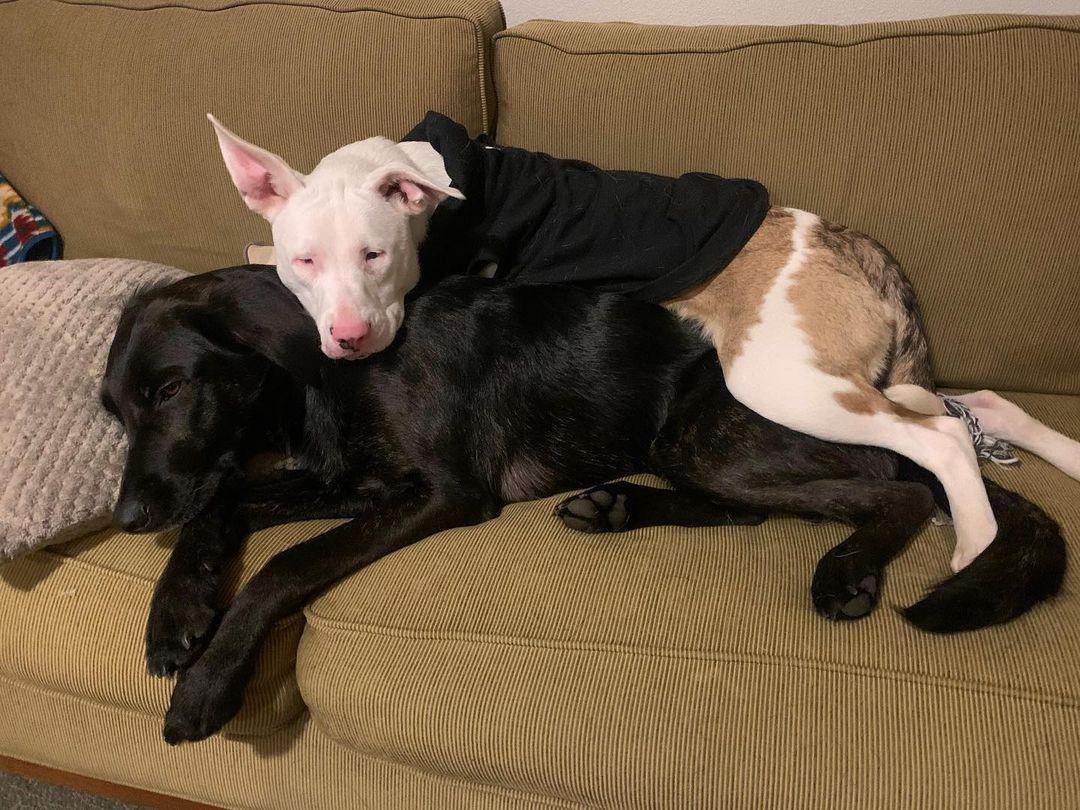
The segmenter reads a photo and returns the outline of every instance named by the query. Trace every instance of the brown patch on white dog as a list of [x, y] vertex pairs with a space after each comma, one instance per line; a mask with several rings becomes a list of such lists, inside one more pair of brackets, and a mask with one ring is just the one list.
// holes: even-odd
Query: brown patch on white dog
[[850, 251], [842, 251], [822, 240], [823, 228], [820, 224], [810, 232], [804, 259], [794, 276], [787, 294], [799, 316], [799, 326], [808, 338], [815, 365], [828, 375], [868, 383], [881, 379], [889, 358], [895, 323], [894, 314], [870, 286], [865, 273]]
[[789, 208], [771, 208], [759, 228], [739, 253], [724, 270], [700, 287], [680, 298], [667, 303], [668, 308], [680, 315], [697, 322], [715, 345], [723, 366], [738, 356], [749, 329], [760, 322], [760, 310], [766, 294], [789, 259], [794, 248], [792, 238], [794, 219]]

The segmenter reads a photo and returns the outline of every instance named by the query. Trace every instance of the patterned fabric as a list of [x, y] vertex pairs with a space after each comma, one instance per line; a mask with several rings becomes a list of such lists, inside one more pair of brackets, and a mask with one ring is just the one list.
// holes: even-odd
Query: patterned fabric
[[970, 409], [958, 401], [944, 395], [939, 395], [949, 415], [960, 419], [964, 422], [971, 437], [976, 454], [980, 463], [987, 460], [1000, 465], [1009, 465], [1018, 464], [1020, 460], [1009, 442], [999, 439], [984, 432], [978, 419]]
[[117, 319], [124, 303], [142, 286], [178, 280], [188, 274], [181, 270], [131, 259], [92, 259], [60, 262], [25, 263], [0, 273], [0, 436], [0, 560], [46, 545], [75, 538], [106, 525], [119, 487], [126, 446], [121, 429], [99, 404], [100, 382]]
[[59, 259], [62, 253], [62, 241], [57, 231], [38, 209], [21, 197], [4, 176], [0, 173], [0, 267], [26, 261]]

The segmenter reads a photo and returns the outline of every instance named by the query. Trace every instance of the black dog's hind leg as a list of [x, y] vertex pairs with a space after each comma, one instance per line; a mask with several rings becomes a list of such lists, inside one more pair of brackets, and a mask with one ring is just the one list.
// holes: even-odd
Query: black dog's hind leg
[[811, 586], [814, 607], [822, 616], [837, 620], [858, 618], [868, 614], [877, 605], [884, 567], [903, 547], [934, 510], [934, 500], [929, 488], [917, 483], [886, 480], [852, 478], [746, 488], [731, 496], [757, 505], [799, 514], [811, 514], [855, 524], [857, 528], [850, 536], [823, 556], [816, 567]]
[[360, 484], [328, 488], [307, 477], [294, 476], [242, 491], [225, 488], [198, 517], [183, 526], [165, 569], [156, 584], [150, 607], [145, 634], [145, 652], [148, 669], [152, 675], [168, 676], [190, 665], [201, 653], [214, 629], [219, 613], [217, 599], [226, 564], [239, 552], [247, 535], [265, 527], [301, 520], [349, 518], [370, 505], [373, 498], [385, 495], [391, 489], [381, 484]]
[[919, 484], [905, 482], [859, 481], [852, 482], [865, 502], [847, 504], [858, 527], [849, 537], [824, 555], [817, 565], [811, 584], [811, 594], [816, 612], [827, 618], [837, 620], [859, 618], [869, 613], [877, 603], [884, 569], [934, 511], [934, 500], [930, 490]]
[[726, 486], [723, 493], [726, 502], [690, 489], [667, 490], [620, 481], [605, 484], [566, 499], [556, 507], [555, 513], [567, 527], [586, 532], [611, 532], [656, 525], [693, 526], [726, 525], [753, 525], [763, 521], [767, 509], [828, 518], [856, 524], [854, 532], [820, 559], [811, 584], [812, 601], [819, 614], [835, 620], [859, 618], [869, 613], [877, 603], [884, 568], [932, 513], [934, 505], [930, 490], [918, 483], [853, 478], [755, 487]]
[[854, 524], [857, 530], [818, 562], [810, 589], [816, 611], [832, 619], [856, 618], [870, 612], [878, 600], [883, 569], [934, 510], [932, 491], [919, 483], [895, 480], [898, 472], [895, 456], [877, 448], [825, 442], [772, 423], [734, 401], [724, 387], [715, 366], [706, 365], [671, 412], [652, 449], [651, 469], [678, 487], [702, 491], [724, 502], [807, 516], [822, 517]]
[[765, 510], [741, 505], [725, 504], [698, 492], [687, 490], [669, 490], [623, 481], [614, 481], [597, 486], [561, 501], [555, 508], [555, 514], [568, 528], [589, 533], [616, 532], [652, 526], [667, 525], [685, 527], [697, 527], [719, 525], [757, 525], [764, 521], [767, 515]]
[[490, 517], [491, 511], [463, 497], [440, 497], [416, 490], [393, 494], [348, 522], [275, 555], [239, 593], [203, 655], [178, 678], [165, 721], [164, 738], [171, 744], [202, 739], [218, 731], [239, 710], [245, 688], [257, 660], [263, 640], [275, 620], [296, 611], [336, 580], [401, 548], [444, 529], [470, 524]]

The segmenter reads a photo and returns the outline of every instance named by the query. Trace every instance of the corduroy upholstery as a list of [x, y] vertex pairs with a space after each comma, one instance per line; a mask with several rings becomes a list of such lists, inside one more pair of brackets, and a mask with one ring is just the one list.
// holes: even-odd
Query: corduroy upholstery
[[[310, 606], [296, 664], [301, 692], [319, 728], [343, 744], [427, 771], [603, 807], [889, 807], [897, 796], [923, 807], [1046, 807], [1080, 788], [1080, 605], [1071, 574], [1063, 598], [1011, 624], [969, 635], [940, 638], [913, 630], [888, 607], [909, 604], [948, 571], [953, 530], [928, 524], [889, 569], [882, 608], [863, 622], [836, 626], [816, 616], [809, 597], [810, 576], [819, 557], [849, 531], [839, 524], [816, 525], [793, 518], [773, 518], [758, 528], [646, 529], [615, 536], [584, 535], [562, 528], [550, 514], [557, 499], [508, 507], [497, 522], [435, 536], [344, 581]], [[1080, 552], [1080, 486], [1043, 462], [1026, 455], [1021, 468], [987, 471], [995, 480], [1029, 495], [1063, 523], [1073, 555]], [[1014, 399], [1047, 421], [1080, 436], [1080, 397], [1026, 395]]]
[[[228, 729], [230, 738], [170, 750], [159, 737], [170, 686], [142, 669], [141, 634], [152, 581], [164, 565], [168, 549], [148, 538], [105, 533], [0, 565], [0, 711], [16, 719], [0, 726], [0, 752], [229, 807], [345, 807], [600, 806], [604, 807], [713, 806], [892, 807], [898, 797], [916, 807], [1058, 807], [1080, 787], [1075, 748], [1080, 730], [1080, 608], [1072, 571], [1061, 597], [1013, 624], [956, 638], [917, 633], [887, 608], [910, 602], [946, 571], [952, 541], [951, 530], [928, 525], [889, 570], [883, 605], [871, 619], [844, 626], [824, 622], [810, 608], [807, 583], [818, 556], [843, 536], [844, 528], [777, 517], [754, 529], [649, 529], [607, 538], [570, 533], [553, 521], [550, 500], [511, 506], [495, 522], [434, 536], [347, 579], [309, 607], [298, 653], [301, 617], [277, 626], [248, 699], [251, 704]], [[1073, 554], [1080, 552], [1080, 486], [1026, 453], [1021, 467], [987, 472], [1042, 504], [1062, 523]], [[261, 532], [250, 541], [234, 581], [242, 581], [278, 549], [311, 535], [323, 524], [299, 524]], [[1012, 399], [1055, 427], [1080, 436], [1080, 397], [1012, 394]], [[271, 791], [265, 783], [275, 768], [282, 784]]]
[[0, 165], [13, 184], [56, 225], [64, 239], [66, 258], [116, 256], [139, 258], [199, 271], [238, 262], [246, 243], [268, 240], [269, 226], [245, 208], [226, 174], [206, 112], [213, 112], [240, 135], [284, 156], [298, 171], [308, 172], [323, 155], [343, 145], [373, 135], [401, 136], [430, 108], [439, 106], [477, 132], [486, 128], [495, 113], [487, 65], [490, 36], [504, 24], [496, 0], [314, 0], [307, 2], [224, 0], [9, 0], [0, 3], [5, 57], [19, 67], [4, 97], [4, 123], [0, 130]]
[[340, 745], [322, 733], [306, 714], [267, 736], [254, 738], [215, 737], [198, 745], [171, 748], [160, 740], [160, 718], [80, 699], [65, 692], [53, 692], [0, 678], [0, 713], [3, 717], [2, 750], [9, 756], [122, 784], [152, 787], [155, 791], [230, 808], [273, 808], [279, 810], [507, 810], [543, 808], [571, 808], [576, 805], [495, 785], [470, 783], [427, 772]]
[[775, 203], [800, 207], [870, 234], [895, 253], [917, 289], [928, 328], [936, 374], [945, 384], [1062, 393], [1080, 393], [1080, 331], [1076, 328], [1080, 294], [1080, 251], [1076, 236], [1080, 213], [1080, 144], [1072, 111], [1080, 110], [1080, 18], [987, 15], [848, 26], [739, 27], [680, 27], [533, 21], [496, 35], [494, 66], [499, 104], [497, 130], [500, 142], [621, 168], [676, 174], [694, 169], [764, 181]]
[[[1080, 604], [1071, 570], [1061, 597], [1012, 625], [952, 639], [918, 634], [890, 611], [946, 572], [952, 532], [929, 525], [890, 569], [882, 608], [864, 622], [837, 626], [814, 616], [807, 591], [814, 562], [845, 530], [784, 518], [746, 529], [656, 529], [603, 538], [572, 534], [552, 520], [551, 501], [516, 505], [485, 526], [442, 533], [354, 575], [274, 630], [244, 711], [223, 736], [172, 750], [159, 738], [170, 685], [145, 675], [141, 655], [145, 610], [168, 549], [151, 538], [102, 533], [0, 566], [0, 753], [226, 807], [326, 809], [574, 807], [1070, 807], [1080, 792]], [[1076, 20], [995, 17], [826, 29], [691, 29], [539, 23], [520, 27], [496, 42], [500, 139], [620, 165], [675, 171], [691, 167], [762, 177], [780, 198], [865, 229], [898, 251], [927, 301], [937, 362], [950, 380], [1009, 381], [1033, 391], [1080, 392], [1075, 338], [1076, 260], [1064, 272], [1061, 257], [1075, 256], [1076, 174], [1064, 105], [1075, 102]], [[70, 217], [92, 217], [79, 242], [87, 249], [184, 262], [193, 270], [234, 259], [259, 227], [231, 190], [201, 116], [206, 98], [228, 124], [305, 168], [359, 124], [402, 128], [413, 100], [465, 118], [474, 132], [496, 113], [482, 68], [490, 45], [462, 46], [456, 21], [469, 16], [474, 33], [498, 28], [498, 8], [481, 0], [395, 3], [407, 16], [255, 2], [217, 11], [83, 6], [52, 0], [0, 0], [0, 20], [21, 44], [52, 26], [45, 53], [84, 66], [75, 91], [17, 103], [24, 120], [0, 132], [0, 168], [13, 157], [44, 179]], [[275, 24], [289, 41], [333, 44], [336, 77], [349, 91], [304, 107], [302, 123], [272, 123], [256, 98], [296, 102], [308, 89], [244, 67], [294, 58], [248, 49], [227, 75], [205, 68], [247, 29], [266, 43]], [[206, 211], [179, 211], [151, 196], [169, 175], [162, 166], [117, 162], [139, 144], [128, 118], [144, 123], [163, 88], [174, 124], [192, 110], [202, 153], [182, 159]], [[1074, 557], [1080, 535], [1080, 485], [1026, 454], [1022, 467], [989, 473], [1040, 503], [1062, 523]], [[382, 85], [359, 44], [397, 35], [393, 47], [442, 57], [425, 64], [435, 101], [399, 87], [359, 113], [352, 102]], [[103, 146], [63, 189], [30, 134], [65, 119], [101, 126]], [[1080, 437], [1080, 396], [1009, 395], [1056, 428]], [[309, 524], [271, 529], [248, 542], [233, 588], [278, 549], [318, 530]], [[176, 72], [170, 81], [148, 76], [133, 55], [123, 64], [134, 85], [125, 89], [113, 76], [114, 30], [148, 39], [137, 58]], [[103, 182], [101, 210], [138, 209], [137, 225], [100, 235], [85, 186]], [[1054, 170], [1022, 151], [1004, 168], [991, 139], [958, 125], [974, 120], [1015, 148], [1017, 127]], [[989, 82], [1000, 92], [1001, 108], [989, 116], [979, 93], [957, 94], [961, 74], [973, 92]], [[940, 177], [909, 163], [919, 137]], [[1023, 224], [1003, 222], [997, 207], [1012, 193]], [[1024, 224], [1059, 234], [1058, 248], [1025, 236]], [[746, 94], [772, 86], [785, 103], [748, 103]], [[906, 183], [918, 183], [951, 218], [951, 228]], [[818, 86], [815, 70], [826, 71], [837, 87]], [[83, 109], [76, 93], [89, 93], [99, 108]], [[1003, 270], [1014, 239], [1015, 274]], [[962, 231], [966, 253], [945, 237]], [[896, 90], [909, 73], [913, 97]], [[1011, 238], [981, 227], [983, 216]]]
[[[174, 536], [137, 536], [106, 530], [76, 541], [37, 552], [0, 567], [0, 643], [0, 678], [67, 694], [110, 707], [163, 717], [171, 691], [171, 683], [147, 674], [143, 652], [143, 633], [154, 583], [164, 567]], [[271, 633], [242, 711], [229, 730], [238, 735], [262, 735], [293, 721], [304, 709], [296, 688], [293, 662], [303, 622], [299, 613], [279, 623]], [[252, 536], [236, 566], [226, 597], [263, 565], [272, 554], [324, 524], [313, 523], [275, 529]]]

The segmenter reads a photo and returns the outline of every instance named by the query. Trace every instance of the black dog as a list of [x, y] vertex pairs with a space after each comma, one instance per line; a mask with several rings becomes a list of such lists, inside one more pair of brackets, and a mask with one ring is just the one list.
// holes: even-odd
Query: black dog
[[[405, 327], [389, 349], [363, 362], [335, 363], [322, 357], [313, 324], [269, 268], [241, 267], [195, 277], [141, 295], [123, 314], [109, 356], [102, 401], [125, 425], [130, 447], [115, 519], [124, 528], [136, 532], [186, 524], [154, 596], [147, 632], [147, 663], [157, 675], [180, 671], [164, 729], [168, 742], [206, 738], [235, 715], [267, 628], [339, 578], [433, 532], [494, 518], [506, 502], [533, 499], [638, 472], [654, 472], [675, 485], [673, 492], [616, 481], [565, 501], [556, 512], [573, 528], [600, 532], [658, 524], [699, 525], [760, 522], [767, 508], [848, 521], [856, 530], [819, 562], [811, 587], [815, 609], [833, 619], [862, 617], [876, 604], [882, 568], [901, 548], [944, 496], [923, 472], [884, 450], [826, 443], [770, 423], [731, 399], [712, 349], [662, 307], [569, 287], [516, 285], [455, 276], [414, 298]], [[1058, 526], [1034, 504], [987, 483], [1000, 527], [999, 537], [975, 562], [905, 612], [921, 628], [940, 631], [968, 630], [1012, 618], [1058, 590], [1066, 561]], [[317, 517], [349, 517], [352, 521], [276, 555], [242, 590], [213, 633], [216, 593], [223, 564], [249, 532], [266, 525]], [[244, 487], [239, 469], [248, 457], [271, 449], [299, 458], [303, 472], [254, 488]]]

